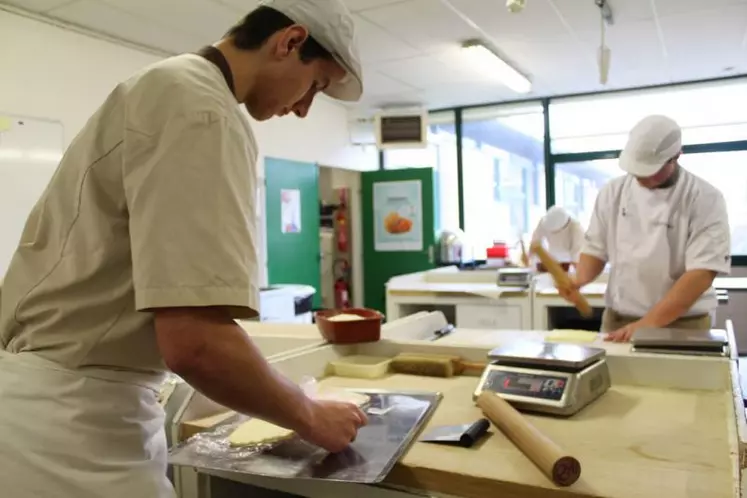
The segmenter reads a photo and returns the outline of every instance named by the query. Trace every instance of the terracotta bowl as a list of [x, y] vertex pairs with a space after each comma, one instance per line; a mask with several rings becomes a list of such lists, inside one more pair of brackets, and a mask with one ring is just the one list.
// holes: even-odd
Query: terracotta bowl
[[[327, 341], [334, 344], [350, 344], [380, 341], [383, 316], [379, 311], [365, 308], [350, 308], [348, 309], [322, 310], [315, 313], [315, 321], [320, 332]], [[352, 314], [360, 316], [363, 320], [347, 321], [333, 321], [329, 319], [340, 314]]]

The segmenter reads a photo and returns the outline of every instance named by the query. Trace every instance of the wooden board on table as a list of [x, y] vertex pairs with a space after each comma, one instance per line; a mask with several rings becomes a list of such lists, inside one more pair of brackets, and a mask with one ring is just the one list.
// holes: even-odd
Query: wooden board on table
[[[581, 462], [582, 470], [580, 481], [568, 488], [557, 488], [501, 433], [492, 426], [493, 434], [471, 449], [456, 448], [415, 442], [385, 481], [393, 485], [468, 498], [493, 498], [499, 496], [527, 498], [588, 496], [658, 498], [666, 497], [715, 498], [734, 496], [733, 453], [737, 448], [732, 428], [734, 420], [732, 399], [729, 392], [705, 391], [682, 391], [622, 385], [617, 385], [598, 400], [571, 418], [557, 418], [535, 415], [528, 417], [537, 428]], [[473, 376], [443, 379], [401, 375], [393, 375], [377, 380], [326, 378], [321, 383], [348, 388], [410, 389], [439, 391], [445, 396], [425, 430], [438, 426], [471, 423], [482, 416], [471, 397], [478, 381]]]

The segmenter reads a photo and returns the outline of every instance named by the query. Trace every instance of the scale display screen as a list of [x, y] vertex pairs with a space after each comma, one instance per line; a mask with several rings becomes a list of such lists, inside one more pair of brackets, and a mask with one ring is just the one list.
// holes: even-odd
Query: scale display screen
[[489, 374], [484, 385], [484, 389], [500, 393], [556, 401], [560, 401], [567, 384], [567, 379], [563, 377], [498, 370], [492, 370]]

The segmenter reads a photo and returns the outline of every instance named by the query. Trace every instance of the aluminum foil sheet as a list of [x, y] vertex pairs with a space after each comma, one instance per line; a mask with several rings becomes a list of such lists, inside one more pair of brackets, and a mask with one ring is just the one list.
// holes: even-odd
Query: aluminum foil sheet
[[205, 472], [216, 471], [283, 478], [314, 479], [363, 483], [376, 483], [383, 480], [414, 439], [430, 417], [442, 398], [441, 393], [427, 392], [398, 392], [374, 390], [355, 390], [371, 397], [371, 402], [365, 409], [369, 418], [369, 424], [360, 430], [356, 439], [345, 451], [333, 455], [296, 437], [288, 440], [268, 445], [236, 448], [229, 446], [228, 437], [248, 417], [236, 416], [210, 431], [198, 434], [173, 448], [170, 453], [170, 464], [191, 467]]

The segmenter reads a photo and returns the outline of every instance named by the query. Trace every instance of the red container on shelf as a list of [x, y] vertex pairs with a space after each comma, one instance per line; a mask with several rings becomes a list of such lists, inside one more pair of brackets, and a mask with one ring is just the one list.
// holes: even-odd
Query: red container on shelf
[[[320, 332], [327, 341], [334, 344], [349, 344], [371, 342], [376, 342], [380, 339], [383, 316], [379, 311], [365, 308], [349, 308], [345, 309], [322, 310], [315, 313], [315, 321]], [[342, 314], [351, 314], [360, 316], [362, 320], [342, 321], [335, 321], [330, 318]]]
[[487, 249], [487, 259], [504, 259], [508, 258], [509, 254], [508, 246], [502, 242], [496, 242], [493, 246]]

